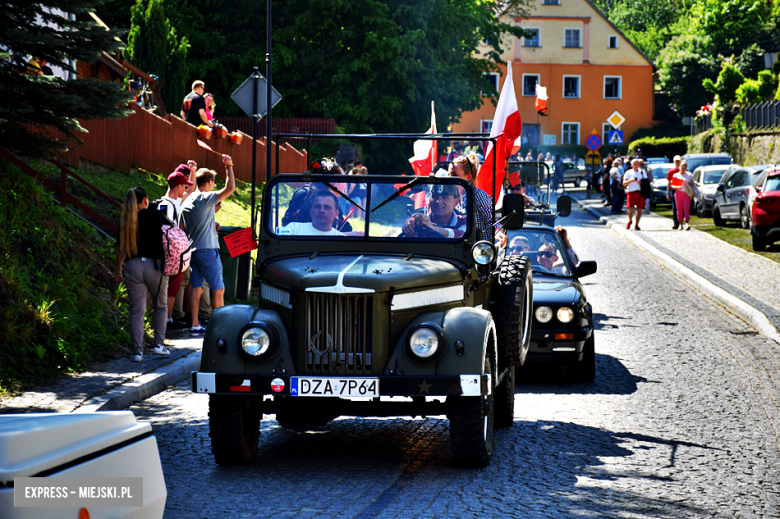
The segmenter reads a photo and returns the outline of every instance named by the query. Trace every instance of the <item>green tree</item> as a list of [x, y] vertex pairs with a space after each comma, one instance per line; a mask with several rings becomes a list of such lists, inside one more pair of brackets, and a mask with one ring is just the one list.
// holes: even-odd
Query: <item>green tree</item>
[[718, 74], [718, 67], [713, 61], [713, 45], [710, 36], [686, 35], [675, 36], [661, 52], [656, 63], [658, 67], [658, 82], [661, 89], [668, 92], [671, 102], [672, 109], [680, 116], [693, 115], [698, 108], [712, 100], [712, 95], [701, 85], [704, 79], [715, 80]]
[[[3, 5], [6, 11], [0, 19], [0, 49], [6, 49], [0, 62], [0, 146], [24, 155], [50, 157], [52, 152], [66, 148], [68, 143], [79, 142], [78, 136], [85, 131], [77, 120], [121, 118], [131, 112], [124, 108], [131, 97], [122, 91], [119, 84], [90, 78], [66, 80], [56, 76], [35, 76], [26, 74], [26, 62], [32, 57], [40, 58], [75, 75], [76, 71], [71, 59], [94, 64], [102, 52], [113, 53], [122, 45], [117, 39], [123, 33], [115, 30], [106, 30], [86, 17], [101, 0], [9, 0]], [[65, 138], [61, 139], [49, 132], [52, 127], [64, 134]], [[64, 13], [74, 13], [76, 20], [71, 20]], [[46, 20], [46, 25], [36, 24], [37, 20]]]
[[777, 77], [769, 70], [763, 70], [758, 73], [758, 80], [748, 79], [736, 90], [736, 100], [741, 106], [771, 100], [774, 98], [777, 87]]
[[772, 38], [768, 35], [766, 22], [770, 14], [768, 3], [763, 0], [697, 0], [691, 7], [689, 13], [689, 29], [692, 33], [700, 35], [709, 35], [712, 39], [715, 53], [724, 56], [737, 55], [754, 43], [760, 44], [770, 42]]
[[739, 111], [736, 102], [738, 89], [745, 81], [745, 77], [733, 63], [733, 57], [724, 61], [716, 82], [714, 82], [709, 78], [705, 78], [702, 83], [703, 87], [709, 92], [716, 96], [716, 100], [713, 104], [713, 124], [716, 128], [721, 127], [728, 129]]
[[148, 73], [156, 75], [163, 83], [161, 94], [167, 110], [172, 113], [178, 113], [178, 104], [188, 81], [187, 56], [189, 45], [187, 37], [183, 37], [179, 40], [165, 13], [164, 0], [151, 0], [145, 5], [144, 0], [139, 0], [131, 7], [131, 27], [128, 37], [128, 44], [124, 54], [131, 63]]

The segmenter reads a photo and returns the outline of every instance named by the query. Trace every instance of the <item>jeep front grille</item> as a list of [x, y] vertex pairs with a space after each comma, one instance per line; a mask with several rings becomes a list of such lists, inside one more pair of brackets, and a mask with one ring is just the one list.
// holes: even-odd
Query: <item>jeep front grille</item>
[[306, 292], [306, 324], [305, 337], [307, 342], [306, 359], [307, 371], [317, 374], [367, 374], [371, 372], [372, 360], [372, 324], [373, 294], [347, 294], [343, 295]]

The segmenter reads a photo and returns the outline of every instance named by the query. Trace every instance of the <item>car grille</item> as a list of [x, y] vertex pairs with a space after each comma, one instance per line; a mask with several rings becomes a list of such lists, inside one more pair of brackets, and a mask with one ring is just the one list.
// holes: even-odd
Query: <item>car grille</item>
[[306, 371], [313, 374], [367, 374], [371, 372], [372, 362], [372, 324], [373, 294], [349, 294], [341, 295], [306, 292], [306, 321], [305, 338], [307, 342], [306, 359]]

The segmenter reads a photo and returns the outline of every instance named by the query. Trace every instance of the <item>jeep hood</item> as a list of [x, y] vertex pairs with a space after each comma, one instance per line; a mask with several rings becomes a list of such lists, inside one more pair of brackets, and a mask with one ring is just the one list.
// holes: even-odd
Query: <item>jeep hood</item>
[[263, 273], [262, 279], [284, 287], [291, 287], [297, 290], [320, 287], [337, 287], [367, 289], [377, 292], [388, 292], [391, 286], [397, 291], [406, 289], [445, 283], [459, 283], [464, 279], [458, 268], [447, 262], [433, 259], [415, 258], [408, 260], [402, 257], [350, 254], [346, 255], [306, 257], [295, 257], [277, 260], [268, 264]]
[[580, 284], [576, 281], [566, 278], [561, 278], [549, 277], [542, 274], [534, 273], [533, 294], [533, 301], [535, 305], [544, 304], [573, 304], [578, 301], [580, 297], [584, 297]]

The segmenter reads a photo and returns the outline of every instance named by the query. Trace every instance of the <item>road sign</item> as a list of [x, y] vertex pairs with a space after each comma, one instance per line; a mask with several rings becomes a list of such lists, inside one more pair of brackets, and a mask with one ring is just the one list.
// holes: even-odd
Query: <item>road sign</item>
[[620, 145], [623, 144], [623, 131], [619, 130], [610, 130], [609, 133], [608, 144]]
[[586, 154], [585, 161], [586, 165], [601, 165], [601, 154], [597, 151], [590, 151]]
[[587, 137], [586, 141], [586, 145], [587, 149], [592, 150], [598, 150], [602, 144], [601, 138], [597, 135], [592, 134]]
[[[267, 111], [267, 81], [261, 74], [257, 73], [257, 75], [252, 74], [234, 91], [231, 97], [247, 115], [258, 120], [266, 115]], [[272, 95], [271, 102], [273, 108], [282, 98], [281, 94], [272, 86]], [[257, 81], [257, 112], [253, 114], [253, 97], [254, 87], [253, 83], [256, 77]]]
[[607, 121], [611, 126], [617, 130], [626, 120], [618, 111], [614, 111], [607, 119]]

